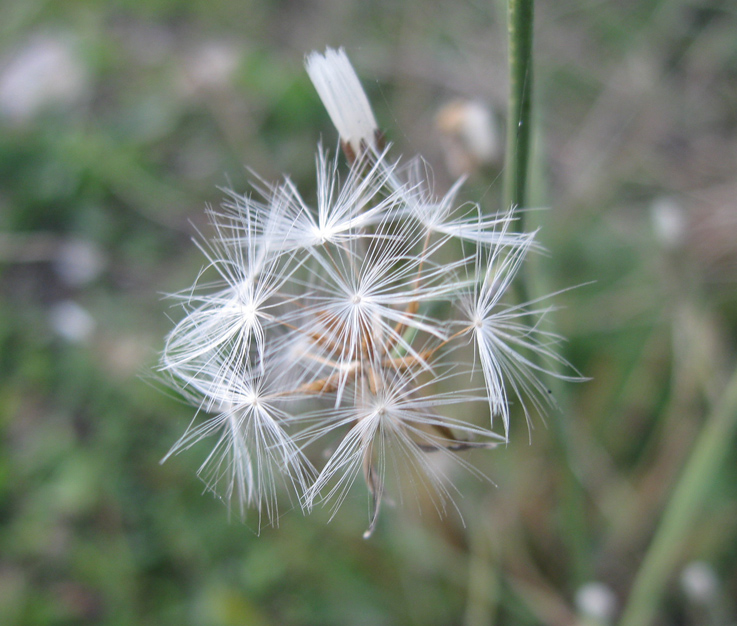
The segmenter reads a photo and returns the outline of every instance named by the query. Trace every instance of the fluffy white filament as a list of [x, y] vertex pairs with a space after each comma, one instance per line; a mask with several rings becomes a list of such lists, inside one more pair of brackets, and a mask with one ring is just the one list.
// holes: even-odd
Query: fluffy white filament
[[342, 48], [336, 50], [328, 48], [324, 55], [314, 51], [305, 58], [306, 69], [324, 105], [344, 144], [348, 144], [354, 155], [358, 155], [364, 150], [375, 146], [378, 129], [369, 101], [347, 56]]

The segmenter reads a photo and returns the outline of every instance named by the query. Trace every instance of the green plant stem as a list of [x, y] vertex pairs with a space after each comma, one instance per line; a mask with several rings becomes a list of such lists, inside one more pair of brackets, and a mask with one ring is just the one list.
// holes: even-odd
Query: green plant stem
[[[528, 207], [528, 194], [533, 148], [533, 34], [534, 0], [507, 0], [509, 72], [509, 89], [504, 180], [504, 206], [506, 210]], [[545, 384], [556, 399], [562, 414], [552, 421], [551, 432], [556, 451], [561, 461], [562, 472], [559, 485], [561, 505], [561, 524], [572, 562], [575, 581], [582, 582], [589, 573], [588, 540], [583, 512], [585, 508], [584, 495], [581, 483], [572, 465], [571, 444], [567, 426], [568, 410], [564, 387], [559, 378], [552, 374], [542, 376]], [[516, 282], [517, 295], [520, 302], [528, 302], [550, 291], [541, 291], [544, 272], [535, 265], [530, 265], [522, 280]], [[517, 213], [516, 229], [521, 233], [525, 230], [525, 211]], [[529, 358], [537, 360], [533, 353]]]
[[[532, 132], [532, 93], [533, 77], [532, 72], [533, 12], [534, 0], [508, 0], [509, 88], [504, 186], [505, 209], [525, 207]], [[518, 228], [523, 231], [523, 214], [520, 214]]]
[[672, 494], [655, 535], [634, 582], [629, 599], [622, 616], [620, 626], [639, 626], [651, 623], [666, 585], [683, 552], [683, 546], [693, 528], [701, 507], [725, 458], [730, 451], [737, 427], [737, 368], [718, 404], [709, 417], [697, 439], [690, 457]]

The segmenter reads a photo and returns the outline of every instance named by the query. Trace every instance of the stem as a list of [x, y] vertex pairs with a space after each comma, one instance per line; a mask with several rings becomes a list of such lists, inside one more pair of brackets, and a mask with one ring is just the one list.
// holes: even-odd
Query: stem
[[683, 547], [722, 464], [727, 455], [731, 451], [733, 439], [737, 430], [737, 373], [736, 369], [718, 405], [710, 415], [697, 440], [690, 457], [668, 503], [657, 531], [634, 582], [630, 596], [619, 626], [635, 626], [651, 623], [670, 575], [683, 553]]
[[[528, 183], [532, 154], [533, 119], [532, 110], [533, 82], [533, 17], [534, 0], [508, 0], [509, 91], [504, 182], [504, 210], [514, 210], [527, 207]], [[581, 583], [589, 574], [589, 546], [584, 516], [585, 502], [581, 481], [574, 464], [571, 440], [566, 420], [569, 413], [561, 380], [555, 374], [541, 375], [544, 383], [557, 399], [562, 415], [552, 421], [551, 431], [554, 445], [561, 462], [560, 490], [562, 523], [576, 581]], [[544, 278], [542, 269], [529, 265], [524, 277], [516, 283], [517, 295], [521, 303], [527, 302], [549, 291], [541, 289]], [[518, 232], [525, 232], [525, 212], [519, 212], [515, 223]], [[531, 355], [531, 360], [536, 361], [536, 355]]]
[[[529, 166], [532, 123], [532, 87], [533, 81], [532, 66], [533, 20], [534, 0], [508, 0], [509, 72], [509, 89], [504, 190], [505, 209], [524, 207], [526, 203], [526, 191]], [[523, 230], [522, 215], [519, 216], [519, 231]]]

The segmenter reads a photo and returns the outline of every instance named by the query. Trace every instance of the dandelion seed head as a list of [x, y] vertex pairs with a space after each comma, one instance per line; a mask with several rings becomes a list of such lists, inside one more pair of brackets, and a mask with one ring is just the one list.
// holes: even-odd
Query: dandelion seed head
[[[185, 314], [168, 335], [159, 367], [169, 381], [199, 412], [168, 455], [180, 452], [207, 438], [215, 443], [199, 473], [207, 486], [243, 511], [252, 507], [274, 523], [278, 518], [277, 499], [283, 487], [307, 510], [324, 503], [336, 511], [362, 476], [372, 502], [369, 535], [375, 526], [385, 492], [404, 483], [425, 485], [440, 515], [452, 505], [454, 488], [445, 472], [451, 461], [479, 475], [460, 453], [471, 448], [492, 448], [507, 440], [515, 402], [529, 419], [529, 406], [543, 411], [548, 395], [539, 374], [557, 375], [551, 364], [566, 365], [554, 350], [559, 338], [540, 328], [539, 319], [546, 311], [541, 302], [517, 303], [510, 289], [528, 253], [534, 249], [534, 234], [516, 232], [514, 213], [487, 215], [477, 204], [457, 202], [462, 179], [441, 196], [434, 194], [431, 171], [419, 158], [402, 167], [374, 142], [377, 128], [368, 101], [343, 49], [307, 57], [307, 69], [342, 139], [351, 148], [347, 173], [321, 144], [316, 148], [316, 199], [305, 199], [288, 176], [275, 184], [255, 177], [252, 194], [232, 193], [220, 209], [210, 211], [214, 237], [199, 244], [207, 262], [192, 288], [174, 296]], [[307, 447], [326, 446], [331, 451], [319, 469], [307, 459]], [[501, 418], [504, 433], [494, 431], [494, 420]]]

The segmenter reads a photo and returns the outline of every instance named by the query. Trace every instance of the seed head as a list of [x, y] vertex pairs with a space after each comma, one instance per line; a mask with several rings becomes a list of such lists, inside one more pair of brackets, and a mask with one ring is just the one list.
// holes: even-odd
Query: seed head
[[[509, 287], [534, 244], [534, 233], [517, 233], [514, 213], [486, 214], [476, 203], [457, 204], [461, 180], [440, 198], [433, 193], [427, 166], [417, 158], [402, 167], [370, 141], [377, 129], [367, 99], [343, 50], [307, 57], [307, 68], [342, 138], [353, 152], [348, 173], [341, 177], [338, 160], [318, 145], [316, 199], [305, 199], [289, 178], [277, 183], [255, 180], [253, 195], [232, 194], [219, 210], [210, 210], [214, 238], [200, 246], [208, 261], [193, 288], [176, 295], [185, 315], [167, 337], [160, 367], [174, 387], [210, 417], [195, 420], [169, 454], [189, 448], [202, 438], [216, 436], [216, 445], [199, 472], [208, 485], [244, 510], [252, 506], [271, 521], [278, 520], [277, 487], [285, 484], [305, 511], [327, 502], [336, 512], [361, 474], [372, 499], [367, 535], [374, 529], [388, 484], [401, 489], [402, 477], [422, 477], [412, 483], [428, 488], [440, 513], [452, 502], [453, 483], [429, 457], [440, 454], [477, 473], [458, 453], [471, 448], [492, 448], [507, 441], [511, 426], [511, 403], [518, 399], [526, 414], [526, 399], [539, 409], [548, 396], [537, 375], [546, 370], [537, 363], [562, 361], [553, 348], [558, 338], [541, 330], [536, 320], [546, 309], [509, 302]], [[313, 447], [335, 449], [324, 464], [316, 470], [308, 458]], [[502, 432], [492, 430], [494, 418], [501, 418]]]

